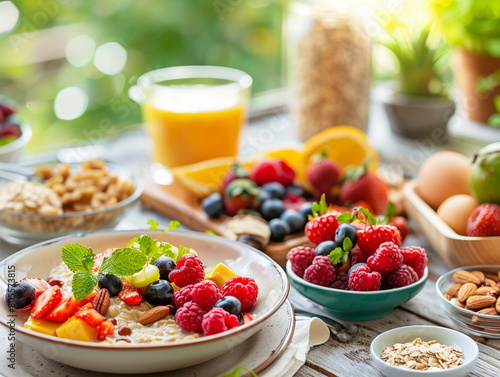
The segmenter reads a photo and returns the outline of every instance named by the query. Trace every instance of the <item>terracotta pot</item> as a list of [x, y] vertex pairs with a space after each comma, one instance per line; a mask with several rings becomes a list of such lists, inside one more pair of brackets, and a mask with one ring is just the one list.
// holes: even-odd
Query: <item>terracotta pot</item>
[[382, 102], [386, 111], [392, 131], [397, 134], [407, 137], [414, 138], [420, 138], [427, 137], [431, 135], [442, 136], [446, 134], [446, 128], [449, 120], [455, 111], [455, 102], [450, 99], [442, 97], [420, 96], [412, 96], [406, 95], [393, 91], [388, 91], [386, 95], [382, 98]]
[[496, 95], [500, 95], [500, 85], [488, 93], [481, 93], [477, 91], [477, 83], [480, 78], [491, 74], [500, 68], [500, 58], [496, 58], [488, 55], [476, 55], [460, 48], [455, 48], [452, 57], [452, 66], [455, 82], [463, 94], [463, 105], [469, 119], [481, 123], [487, 123], [489, 117], [496, 112], [493, 99]]

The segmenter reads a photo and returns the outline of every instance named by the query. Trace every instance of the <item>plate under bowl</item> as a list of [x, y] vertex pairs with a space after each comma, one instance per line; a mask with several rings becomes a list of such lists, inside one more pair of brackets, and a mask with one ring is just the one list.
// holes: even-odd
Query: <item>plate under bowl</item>
[[[177, 341], [166, 344], [133, 344], [113, 345], [67, 340], [34, 332], [22, 327], [26, 316], [21, 313], [10, 313], [4, 299], [0, 304], [0, 323], [9, 329], [9, 320], [15, 318], [16, 339], [39, 351], [46, 357], [71, 366], [95, 371], [113, 373], [149, 373], [183, 368], [204, 362], [231, 350], [257, 332], [264, 324], [285, 302], [290, 287], [285, 273], [271, 258], [251, 247], [219, 237], [188, 231], [174, 231], [163, 235], [161, 239], [176, 245], [181, 245], [195, 249], [207, 268], [222, 261], [237, 274], [254, 278], [259, 286], [259, 299], [252, 311], [255, 320], [222, 333], [192, 340]], [[91, 248], [97, 253], [111, 247], [124, 247], [127, 241], [142, 234], [148, 234], [156, 238], [160, 237], [160, 232], [137, 230], [135, 231], [101, 231], [64, 237], [49, 241], [27, 248], [16, 253], [0, 262], [0, 295], [4, 292], [8, 284], [25, 276], [40, 277], [47, 277], [51, 268], [61, 263], [61, 247], [66, 244], [77, 243]]]

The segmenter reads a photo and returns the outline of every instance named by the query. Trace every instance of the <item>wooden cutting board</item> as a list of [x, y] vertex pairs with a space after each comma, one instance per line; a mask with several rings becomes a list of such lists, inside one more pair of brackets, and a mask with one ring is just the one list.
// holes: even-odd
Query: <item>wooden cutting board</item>
[[[208, 217], [201, 207], [200, 201], [196, 198], [180, 184], [176, 182], [170, 185], [160, 185], [151, 180], [147, 182], [141, 199], [143, 203], [166, 216], [179, 221], [184, 225], [196, 231], [203, 231], [210, 230], [221, 236], [224, 228], [224, 222], [228, 220], [229, 216], [223, 216], [219, 219], [212, 219]], [[283, 243], [270, 243], [263, 251], [276, 261], [283, 267], [286, 262], [286, 253], [292, 248], [296, 246], [309, 244], [307, 238], [302, 234], [288, 236]]]

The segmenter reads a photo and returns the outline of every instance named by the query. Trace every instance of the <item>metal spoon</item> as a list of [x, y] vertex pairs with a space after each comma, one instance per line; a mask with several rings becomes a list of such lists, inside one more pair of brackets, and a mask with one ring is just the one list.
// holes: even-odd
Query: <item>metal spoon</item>
[[332, 336], [336, 338], [343, 343], [347, 342], [351, 339], [354, 334], [356, 334], [358, 329], [356, 325], [352, 324], [344, 324], [339, 322], [334, 318], [318, 314], [300, 310], [295, 310], [296, 319], [299, 320], [316, 317], [322, 320], [326, 324], [329, 329]]

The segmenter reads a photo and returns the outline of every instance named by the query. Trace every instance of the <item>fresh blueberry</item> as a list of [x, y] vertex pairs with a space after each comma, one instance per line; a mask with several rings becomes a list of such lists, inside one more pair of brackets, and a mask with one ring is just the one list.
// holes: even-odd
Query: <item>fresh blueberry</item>
[[311, 202], [305, 202], [300, 206], [299, 211], [304, 217], [306, 219], [308, 219], [308, 215], [312, 215], [312, 207], [313, 203]]
[[345, 223], [343, 223], [338, 226], [336, 230], [335, 237], [335, 241], [339, 242], [341, 245], [346, 237], [350, 239], [352, 242], [353, 246], [355, 246], [357, 242], [358, 238], [357, 229], [353, 226], [349, 224]]
[[148, 285], [144, 293], [144, 299], [149, 303], [153, 305], [167, 305], [171, 303], [171, 299], [174, 291], [169, 281], [160, 279]]
[[262, 203], [260, 211], [263, 217], [268, 221], [272, 219], [277, 218], [285, 211], [285, 207], [283, 201], [279, 199], [275, 198], [271, 198], [271, 199], [266, 200]]
[[233, 314], [237, 316], [241, 313], [241, 303], [239, 299], [233, 296], [225, 296], [220, 299], [215, 303], [214, 307], [218, 307], [222, 308], [231, 314]]
[[306, 191], [304, 187], [298, 184], [294, 183], [295, 184], [290, 185], [285, 188], [285, 195], [289, 194], [293, 194], [303, 198], [308, 199], [311, 195]]
[[306, 221], [303, 215], [299, 212], [295, 210], [291, 209], [287, 209], [280, 215], [280, 219], [284, 221], [289, 225], [290, 229], [290, 233], [293, 234], [298, 233], [304, 231], [304, 228]]
[[280, 219], [276, 218], [274, 218], [269, 222], [269, 226], [271, 231], [271, 235], [270, 240], [273, 242], [282, 242], [286, 236], [290, 234], [290, 228], [288, 224], [284, 221]]
[[206, 214], [211, 218], [217, 218], [223, 214], [224, 210], [224, 204], [222, 196], [220, 193], [213, 193], [202, 200], [202, 207]]
[[105, 287], [108, 291], [111, 297], [113, 297], [117, 296], [120, 292], [122, 288], [122, 284], [121, 280], [118, 276], [111, 274], [99, 274], [98, 279], [98, 284], [101, 289]]
[[267, 191], [261, 190], [260, 189], [258, 199], [259, 197], [259, 203], [261, 204], [265, 201], [272, 198], [271, 194]]
[[268, 182], [261, 186], [261, 190], [268, 192], [272, 198], [274, 198], [283, 199], [283, 198], [285, 194], [285, 188], [281, 183], [277, 182]]
[[35, 288], [27, 282], [17, 282], [9, 286], [5, 292], [5, 299], [7, 304], [10, 308], [19, 309], [23, 308], [31, 304], [35, 298], [36, 292]]
[[172, 258], [164, 256], [157, 258], [154, 264], [157, 268], [158, 267], [160, 274], [160, 279], [170, 281], [168, 278], [169, 273], [176, 268], [176, 264]]
[[317, 255], [322, 255], [327, 256], [335, 249], [342, 246], [340, 243], [329, 240], [328, 241], [324, 241], [317, 245], [315, 249], [316, 256]]

